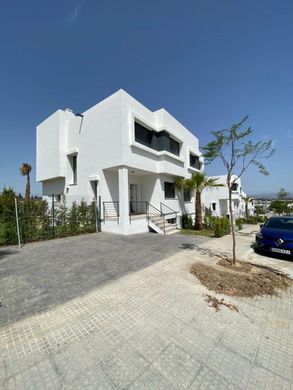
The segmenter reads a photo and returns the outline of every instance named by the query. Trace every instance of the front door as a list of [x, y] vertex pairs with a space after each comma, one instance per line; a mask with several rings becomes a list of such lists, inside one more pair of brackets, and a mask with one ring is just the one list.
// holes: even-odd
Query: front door
[[130, 184], [129, 191], [130, 209], [130, 213], [137, 213], [139, 209], [138, 206], [139, 195], [138, 192], [138, 185], [136, 184]]

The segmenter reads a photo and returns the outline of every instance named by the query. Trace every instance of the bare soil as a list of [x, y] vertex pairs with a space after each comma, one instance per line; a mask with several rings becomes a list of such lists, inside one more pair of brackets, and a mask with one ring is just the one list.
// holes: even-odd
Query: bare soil
[[221, 299], [219, 299], [215, 297], [208, 294], [205, 294], [206, 298], [205, 301], [210, 304], [209, 306], [214, 308], [216, 312], [220, 311], [221, 306], [225, 306], [229, 308], [230, 310], [234, 311], [239, 312], [238, 306], [234, 304], [225, 302], [223, 298]]
[[190, 269], [190, 272], [198, 278], [203, 285], [212, 291], [230, 296], [249, 297], [268, 295], [278, 295], [280, 290], [286, 290], [288, 287], [293, 285], [293, 281], [286, 276], [273, 269], [255, 265], [245, 262], [238, 261], [233, 267], [228, 259], [222, 259], [213, 265], [207, 265], [200, 262], [193, 264]]

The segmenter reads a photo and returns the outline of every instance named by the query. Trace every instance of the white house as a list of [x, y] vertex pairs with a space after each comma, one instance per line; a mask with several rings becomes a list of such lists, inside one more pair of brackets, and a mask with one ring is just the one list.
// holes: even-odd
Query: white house
[[[228, 189], [226, 181], [227, 175], [222, 175], [220, 176], [214, 176], [211, 178], [218, 178], [217, 184], [218, 183], [225, 185], [222, 187], [214, 187], [209, 189], [207, 188], [203, 190], [202, 195], [202, 203], [203, 207], [211, 210], [213, 216], [227, 216], [229, 213], [229, 198]], [[245, 216], [245, 202], [244, 198], [248, 195], [243, 191], [241, 184], [241, 180], [239, 177], [236, 181], [233, 186], [232, 197], [232, 208], [234, 217], [236, 218]], [[248, 202], [248, 214], [253, 216], [253, 202]], [[235, 177], [233, 175], [233, 180]]]
[[194, 198], [192, 192], [179, 193], [173, 184], [177, 176], [189, 177], [191, 173], [203, 170], [203, 159], [199, 150], [198, 139], [163, 108], [152, 112], [124, 91], [120, 90], [81, 114], [74, 114], [70, 109], [58, 110], [37, 127], [37, 181], [42, 182], [43, 196], [55, 196], [56, 202], [65, 197], [67, 202], [101, 198], [102, 230], [105, 231], [129, 234], [147, 231], [151, 228], [159, 233], [170, 232], [175, 229], [167, 222], [174, 222], [182, 212], [194, 212]]

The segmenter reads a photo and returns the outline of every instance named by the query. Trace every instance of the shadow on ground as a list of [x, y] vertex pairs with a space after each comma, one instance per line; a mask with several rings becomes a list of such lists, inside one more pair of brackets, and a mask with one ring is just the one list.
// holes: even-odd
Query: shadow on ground
[[92, 290], [108, 282], [119, 278], [128, 273], [134, 272], [173, 255], [179, 251], [186, 250], [199, 249], [198, 245], [207, 238], [180, 235], [162, 236], [155, 234], [144, 234], [128, 237], [104, 233], [100, 233], [29, 244], [25, 246], [20, 250], [14, 252], [9, 249], [1, 250], [3, 259], [8, 260], [0, 263], [0, 297], [2, 304], [0, 311], [0, 324], [10, 323], [30, 315], [48, 310], [50, 308], [86, 294]]
[[6, 258], [11, 255], [13, 255], [18, 253], [19, 252], [13, 249], [7, 248], [9, 249], [4, 249], [0, 248], [0, 262], [2, 258]]

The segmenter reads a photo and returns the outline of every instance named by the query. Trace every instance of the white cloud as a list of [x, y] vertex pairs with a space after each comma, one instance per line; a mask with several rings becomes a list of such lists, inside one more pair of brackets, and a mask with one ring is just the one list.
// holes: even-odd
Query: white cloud
[[79, 15], [83, 4], [81, 3], [75, 5], [67, 17], [67, 23], [70, 25], [74, 24], [76, 21]]

